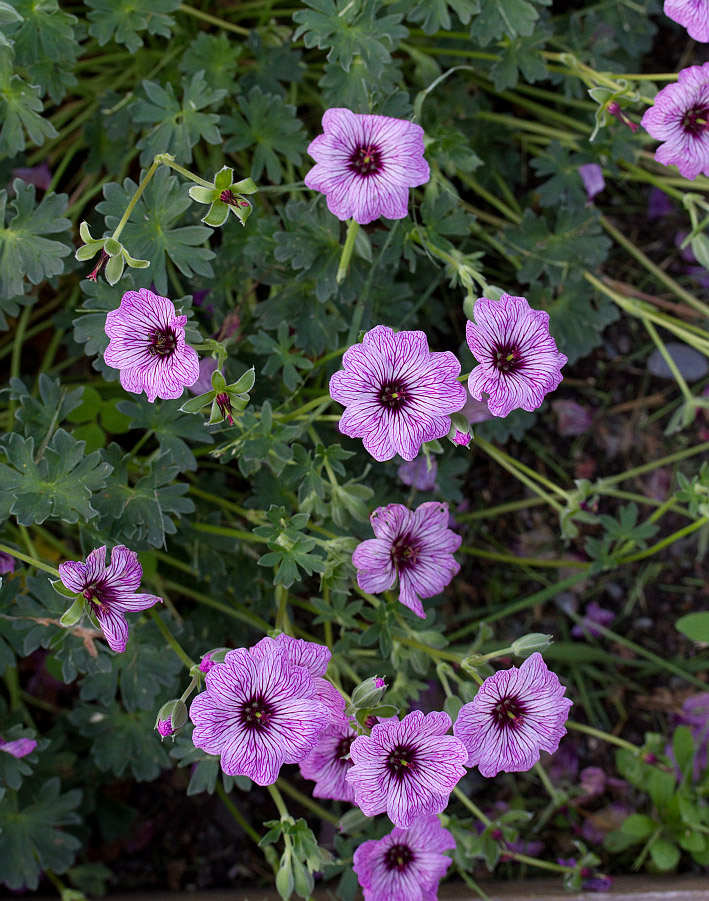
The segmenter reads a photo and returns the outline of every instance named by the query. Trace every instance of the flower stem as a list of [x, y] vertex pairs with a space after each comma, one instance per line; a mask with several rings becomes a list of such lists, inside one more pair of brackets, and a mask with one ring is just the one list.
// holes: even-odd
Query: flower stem
[[548, 794], [552, 802], [555, 806], [559, 804], [560, 793], [557, 790], [553, 785], [547, 772], [541, 764], [538, 761], [534, 766], [534, 770], [538, 776]]
[[709, 524], [709, 518], [703, 517], [673, 533], [650, 547], [629, 556], [621, 558], [617, 563], [624, 564], [638, 561], [653, 555], [671, 544]]
[[[528, 477], [525, 473], [520, 470], [515, 461], [489, 443], [476, 436], [473, 440], [473, 445], [479, 447], [520, 481], [532, 490], [542, 498], [552, 507], [560, 513], [563, 509], [562, 505], [545, 491], [534, 481]], [[560, 491], [557, 486], [553, 486], [555, 490]], [[536, 479], [542, 478], [535, 474]]]
[[[204, 187], [210, 189], [214, 188], [213, 184], [195, 175], [185, 168], [171, 160], [162, 156], [160, 160], [161, 163], [178, 172], [191, 180]], [[199, 349], [199, 347], [195, 345], [195, 349]]]
[[157, 155], [139, 185], [135, 193], [131, 199], [125, 211], [111, 237], [115, 240], [118, 240], [133, 210], [153, 176], [161, 164], [161, 160]]
[[13, 548], [3, 544], [0, 544], [0, 552], [4, 552], [11, 556], [48, 573], [60, 579], [60, 574], [58, 570], [40, 561], [22, 553]]
[[567, 729], [586, 734], [630, 751], [636, 755], [640, 753], [641, 749], [640, 747], [626, 740], [607, 732], [601, 730], [594, 727], [568, 720], [565, 725]]
[[340, 260], [336, 277], [336, 281], [338, 285], [342, 283], [347, 275], [354, 247], [359, 225], [353, 218], [348, 223], [347, 233]]
[[282, 796], [275, 784], [267, 786], [267, 789], [273, 800], [280, 816], [282, 820], [290, 820], [292, 819]]
[[294, 787], [286, 780], [281, 778], [277, 781], [276, 785], [285, 793], [298, 803], [323, 820], [327, 821], [336, 826], [340, 819], [334, 814], [330, 812]]
[[238, 809], [225, 790], [220, 780], [217, 780], [215, 787], [218, 795], [233, 817], [238, 824], [254, 843], [258, 845], [260, 841], [260, 837], [258, 833], [248, 822], [243, 815]]
[[250, 33], [249, 29], [236, 25], [195, 8], [185, 4], [181, 4], [179, 11], [185, 13], [203, 21], [221, 28], [228, 31], [247, 37]]
[[187, 654], [173, 635], [168, 627], [163, 621], [154, 606], [147, 611], [153, 620], [171, 648], [186, 667], [187, 669], [191, 669], [195, 664]]
[[475, 803], [465, 795], [461, 789], [457, 786], [453, 788], [453, 793], [460, 802], [478, 819], [487, 827], [491, 825], [491, 821]]

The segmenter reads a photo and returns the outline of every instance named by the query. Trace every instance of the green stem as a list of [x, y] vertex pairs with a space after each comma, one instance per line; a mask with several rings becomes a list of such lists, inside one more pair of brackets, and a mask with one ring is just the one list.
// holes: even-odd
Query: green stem
[[339, 818], [291, 785], [291, 783], [286, 780], [282, 778], [277, 781], [276, 785], [285, 793], [289, 795], [292, 799], [322, 819], [335, 825], [339, 823]]
[[153, 620], [171, 648], [186, 667], [187, 669], [191, 669], [195, 664], [187, 654], [172, 634], [170, 630], [160, 617], [154, 606], [147, 611]]
[[453, 793], [458, 800], [478, 819], [487, 827], [491, 826], [491, 821], [475, 803], [466, 796], [460, 788], [456, 786], [453, 789]]
[[199, 532], [235, 538], [242, 541], [266, 543], [268, 539], [257, 536], [250, 532], [227, 527], [198, 522], [193, 524], [193, 528]]
[[60, 579], [60, 574], [58, 570], [40, 561], [22, 553], [13, 548], [3, 544], [0, 544], [0, 552], [4, 552], [15, 558], [44, 571]]
[[522, 472], [514, 462], [492, 445], [477, 436], [473, 440], [473, 446], [478, 446], [497, 462], [504, 468], [543, 499], [554, 509], [560, 513], [563, 511], [563, 506], [546, 492], [535, 482], [528, 478], [526, 474]]
[[637, 755], [642, 751], [640, 747], [626, 740], [607, 732], [601, 730], [594, 727], [568, 720], [565, 725], [567, 729], [585, 734], [599, 739], [606, 742], [628, 750]]
[[179, 7], [179, 11], [192, 16], [203, 21], [221, 28], [246, 37], [250, 34], [250, 30], [242, 26], [238, 26], [188, 5], [183, 4]]
[[545, 568], [574, 568], [585, 569], [589, 568], [591, 564], [583, 561], [562, 559], [561, 560], [536, 558], [532, 557], [518, 557], [514, 555], [488, 551], [475, 547], [461, 546], [459, 550], [463, 553], [483, 559], [487, 559], [499, 562], [540, 567]]
[[650, 547], [629, 556], [618, 559], [619, 565], [635, 562], [651, 556], [671, 544], [709, 524], [709, 518], [703, 517], [673, 533]]
[[275, 595], [277, 603], [277, 611], [275, 627], [287, 634], [291, 634], [291, 628], [287, 610], [288, 600], [288, 591], [282, 584], [275, 586]]
[[132, 212], [153, 176], [161, 164], [161, 159], [157, 155], [136, 190], [111, 237], [116, 240], [119, 238]]
[[235, 820], [252, 841], [259, 846], [260, 837], [257, 831], [251, 826], [243, 815], [238, 809], [225, 790], [220, 780], [216, 780], [216, 792]]
[[263, 632], [267, 632], [271, 627], [267, 622], [256, 615], [235, 607], [231, 607], [216, 600], [205, 594], [168, 579], [163, 579], [162, 584], [166, 587], [178, 592], [202, 604], [213, 608], [242, 622], [247, 623]]
[[498, 515], [531, 507], [538, 506], [543, 503], [543, 499], [538, 497], [533, 497], [505, 503], [496, 506], [461, 514], [456, 514], [456, 520], [459, 522], [465, 522], [483, 519], [492, 518]]
[[663, 466], [678, 462], [691, 456], [709, 451], [709, 441], [695, 446], [655, 460], [648, 463], [633, 468], [620, 474], [602, 479], [599, 483], [599, 490], [603, 493], [604, 487], [614, 485], [638, 475], [648, 472]]
[[278, 418], [280, 422], [286, 422], [298, 418], [303, 414], [323, 404], [327, 403], [329, 404], [332, 400], [329, 394], [317, 397], [291, 412], [280, 416], [278, 414], [274, 414], [274, 418]]
[[267, 786], [267, 789], [273, 800], [280, 816], [282, 820], [292, 820], [283, 798], [275, 784]]
[[651, 338], [660, 352], [667, 365], [675, 379], [681, 391], [685, 398], [690, 404], [694, 404], [694, 397], [685, 380], [671, 355], [670, 355], [652, 323], [647, 319], [643, 317], [643, 323]]
[[542, 765], [538, 761], [534, 766], [534, 770], [549, 795], [552, 802], [556, 806], [559, 802], [560, 794], [552, 784], [548, 774]]
[[[182, 166], [169, 159], [163, 158], [161, 159], [161, 163], [178, 172], [187, 178], [206, 188], [210, 189], [214, 189], [214, 184], [207, 181], [197, 176]], [[194, 349], [199, 349], [196, 345]]]
[[359, 229], [359, 224], [353, 219], [349, 220], [345, 241], [340, 259], [336, 277], [336, 281], [338, 285], [342, 283], [347, 275], [355, 244], [356, 237]]

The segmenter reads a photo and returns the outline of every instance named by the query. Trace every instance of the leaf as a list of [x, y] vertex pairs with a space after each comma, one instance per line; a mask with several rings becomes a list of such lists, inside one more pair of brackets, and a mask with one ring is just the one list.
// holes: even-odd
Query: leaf
[[675, 759], [681, 771], [685, 773], [692, 762], [694, 755], [694, 746], [692, 734], [688, 726], [680, 725], [675, 730], [672, 737], [672, 748]]
[[471, 38], [481, 46], [485, 46], [492, 40], [500, 39], [505, 35], [511, 38], [515, 38], [519, 35], [528, 37], [534, 32], [535, 24], [539, 17], [539, 11], [536, 6], [551, 6], [551, 0], [479, 0], [480, 12], [473, 18], [470, 33]]
[[152, 81], [144, 80], [141, 87], [148, 99], [140, 99], [131, 105], [132, 118], [136, 124], [152, 126], [136, 145], [142, 149], [140, 160], [142, 165], [149, 165], [158, 153], [171, 153], [179, 163], [190, 163], [192, 159], [192, 147], [202, 139], [211, 145], [221, 142], [221, 135], [217, 125], [219, 118], [218, 114], [199, 112], [207, 107], [212, 107], [221, 101], [227, 93], [225, 89], [211, 89], [204, 80], [204, 73], [199, 71], [190, 80], [182, 79], [183, 98], [181, 103], [176, 99], [173, 87], [169, 82], [164, 86]]
[[[133, 256], [148, 259], [152, 266], [145, 271], [134, 270], [134, 277], [138, 286], [148, 286], [152, 281], [160, 294], [166, 295], [168, 290], [165, 256], [169, 257], [183, 275], [191, 279], [196, 274], [211, 278], [213, 271], [209, 262], [215, 255], [212, 251], [198, 245], [205, 244], [213, 230], [201, 225], [174, 227], [193, 202], [176, 177], [171, 175], [166, 167], [160, 167], [137, 204], [122, 234], [122, 240]], [[126, 178], [122, 187], [115, 183], [108, 184], [104, 189], [105, 200], [97, 205], [97, 210], [105, 216], [106, 228], [112, 233], [138, 187], [130, 178]]]
[[55, 105], [60, 102], [69, 87], [77, 84], [77, 79], [71, 71], [80, 52], [80, 46], [75, 35], [75, 28], [79, 21], [76, 17], [62, 10], [56, 0], [15, 0], [16, 10], [25, 20], [15, 29], [8, 29], [7, 33], [12, 36], [17, 65], [27, 68], [31, 82], [39, 86], [43, 94], [49, 94]]
[[0, 294], [0, 331], [4, 331], [9, 329], [7, 317], [16, 318], [19, 314], [21, 307], [35, 304], [38, 298], [34, 295], [21, 295], [11, 298], [3, 298]]
[[470, 21], [473, 14], [480, 12], [479, 0], [419, 0], [412, 5], [410, 0], [405, 0], [394, 8], [400, 8], [405, 12], [407, 21], [420, 23], [421, 27], [427, 35], [432, 35], [441, 30], [450, 30], [452, 26], [451, 13], [455, 14], [463, 25], [467, 25]]
[[71, 226], [70, 220], [62, 216], [66, 212], [68, 197], [64, 194], [46, 194], [39, 204], [35, 204], [36, 188], [16, 178], [12, 184], [16, 195], [9, 205], [10, 213], [6, 218], [7, 190], [0, 190], [0, 298], [14, 298], [24, 293], [24, 278], [35, 285], [64, 271], [63, 258], [72, 253], [73, 247], [61, 241], [49, 239], [45, 235], [66, 232]]
[[366, 67], [375, 78], [379, 77], [384, 67], [391, 62], [391, 53], [408, 34], [408, 30], [400, 24], [402, 16], [398, 14], [376, 17], [381, 8], [378, 0], [365, 0], [361, 3], [352, 3], [348, 0], [303, 0], [310, 9], [300, 9], [293, 14], [293, 20], [299, 24], [292, 38], [297, 41], [302, 36], [306, 48], [328, 49], [327, 60], [334, 65], [338, 64], [348, 73], [355, 55], [361, 57]]
[[82, 821], [76, 811], [81, 801], [82, 793], [76, 789], [60, 795], [60, 779], [52, 778], [45, 782], [35, 797], [26, 804], [20, 803], [20, 795], [9, 791], [0, 802], [0, 879], [9, 889], [16, 890], [26, 887], [33, 891], [37, 888], [42, 871], [49, 870], [61, 875], [71, 866], [81, 845], [80, 840], [59, 827], [78, 824]]
[[491, 76], [497, 92], [515, 87], [519, 80], [520, 70], [526, 81], [530, 83], [545, 79], [547, 75], [547, 67], [542, 53], [551, 32], [543, 28], [537, 28], [530, 36], [511, 38], [507, 38], [496, 62], [491, 69]]
[[139, 32], [147, 30], [149, 34], [170, 38], [174, 19], [168, 13], [176, 11], [181, 6], [181, 0], [86, 0], [86, 5], [91, 8], [87, 18], [92, 23], [89, 27], [89, 34], [96, 38], [100, 46], [104, 46], [111, 39], [127, 47], [130, 53], [134, 53], [144, 44]]
[[680, 851], [677, 846], [663, 838], [660, 838], [650, 846], [650, 856], [655, 864], [661, 871], [666, 872], [675, 868], [680, 858]]
[[136, 402], [122, 401], [117, 404], [118, 411], [130, 417], [130, 428], [137, 428], [145, 431], [152, 430], [156, 435], [161, 451], [170, 453], [180, 472], [197, 469], [196, 459], [185, 439], [198, 444], [212, 444], [214, 440], [200, 419], [180, 412], [181, 401], [163, 401], [158, 404], [149, 402], [142, 394]]
[[683, 616], [675, 622], [675, 628], [693, 641], [705, 643], [709, 643], [709, 612], [706, 611], [688, 614]]
[[243, 49], [241, 45], [231, 41], [224, 31], [216, 35], [201, 31], [181, 56], [179, 64], [180, 71], [189, 77], [201, 71], [208, 86], [213, 89], [220, 89], [228, 93], [238, 90], [238, 82], [236, 76], [238, 61]]
[[32, 437], [39, 442], [50, 437], [50, 429], [60, 424], [70, 416], [71, 412], [81, 405], [84, 388], [80, 387], [69, 392], [61, 387], [60, 378], [51, 378], [44, 373], [40, 373], [38, 382], [39, 386], [39, 399], [32, 396], [28, 387], [18, 378], [10, 378], [11, 398], [19, 401], [20, 405], [15, 414], [15, 418], [23, 424], [25, 437]]
[[170, 765], [169, 757], [154, 727], [156, 714], [151, 710], [142, 710], [130, 712], [123, 711], [116, 703], [107, 710], [93, 705], [79, 705], [69, 714], [69, 719], [85, 737], [92, 739], [91, 754], [97, 768], [102, 772], [108, 772], [119, 778], [128, 773], [138, 782], [154, 781], [163, 769]]
[[49, 518], [75, 524], [80, 519], [87, 521], [99, 513], [91, 504], [94, 493], [104, 486], [112, 467], [101, 460], [100, 451], [84, 456], [85, 443], [74, 439], [62, 428], [55, 432], [38, 463], [34, 458], [34, 438], [25, 439], [16, 433], [10, 434], [4, 446], [8, 464], [0, 464], [0, 490], [6, 494], [0, 501], [0, 512], [14, 514], [22, 525], [40, 524]]
[[630, 814], [623, 822], [621, 826], [621, 832], [626, 835], [633, 838], [637, 842], [642, 841], [648, 837], [654, 832], [658, 825], [656, 821], [644, 815], [638, 814]]
[[265, 168], [269, 181], [280, 185], [283, 175], [282, 158], [295, 165], [300, 165], [308, 140], [295, 106], [284, 103], [280, 96], [263, 93], [259, 87], [253, 87], [246, 98], [240, 98], [238, 110], [222, 120], [222, 128], [225, 135], [233, 135], [224, 143], [224, 151], [237, 152], [247, 149], [254, 148], [251, 170], [251, 177], [258, 182]]
[[25, 149], [25, 134], [33, 144], [41, 146], [47, 138], [57, 137], [57, 131], [49, 120], [42, 118], [43, 103], [40, 98], [40, 88], [28, 84], [18, 75], [12, 73], [11, 65], [8, 59], [0, 57], [0, 121], [2, 125], [0, 132], [0, 151], [4, 156], [13, 157]]

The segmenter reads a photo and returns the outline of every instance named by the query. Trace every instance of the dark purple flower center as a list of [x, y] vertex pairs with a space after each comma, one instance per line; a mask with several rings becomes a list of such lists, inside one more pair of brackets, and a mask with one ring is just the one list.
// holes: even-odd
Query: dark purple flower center
[[356, 149], [351, 155], [349, 159], [348, 166], [350, 170], [362, 176], [366, 177], [378, 173], [382, 168], [382, 158], [380, 150], [376, 146], [368, 145]]
[[173, 329], [169, 328], [162, 329], [154, 329], [150, 334], [149, 353], [153, 356], [169, 357], [173, 354], [177, 346], [177, 338]]
[[416, 753], [415, 749], [407, 745], [396, 745], [390, 752], [386, 759], [386, 766], [392, 776], [398, 780], [402, 780], [416, 771]]
[[420, 547], [414, 543], [410, 534], [406, 533], [395, 540], [392, 545], [390, 552], [392, 561], [398, 572], [404, 571], [414, 567], [418, 561], [420, 551]]
[[516, 371], [523, 366], [521, 350], [515, 345], [508, 344], [506, 345], [499, 345], [494, 348], [493, 355], [493, 360], [494, 364], [499, 371], [503, 373], [508, 373]]
[[524, 706], [516, 697], [504, 697], [497, 702], [493, 710], [493, 716], [497, 725], [500, 729], [507, 728], [515, 728], [519, 727], [523, 724], [526, 711]]
[[387, 869], [402, 872], [414, 861], [415, 857], [414, 853], [407, 845], [399, 844], [394, 844], [386, 852], [384, 856], [384, 862]]
[[392, 411], [396, 411], [405, 406], [409, 399], [409, 394], [406, 386], [400, 383], [386, 383], [379, 389], [379, 399], [383, 406]]
[[103, 586], [100, 584], [97, 585], [93, 584], [85, 587], [82, 592], [83, 596], [88, 603], [93, 612], [97, 614], [102, 606], [106, 605], [107, 601], [103, 596]]
[[240, 722], [247, 730], [254, 731], [261, 731], [268, 727], [274, 711], [272, 707], [262, 696], [258, 695], [250, 699], [242, 708], [240, 714]]
[[340, 764], [343, 767], [349, 767], [351, 763], [350, 754], [351, 745], [354, 739], [354, 736], [344, 736], [338, 743], [335, 749], [334, 758], [336, 763]]
[[239, 200], [235, 194], [229, 189], [222, 191], [219, 198], [222, 202], [228, 205], [232, 206], [249, 207], [249, 202]]
[[99, 259], [97, 264], [90, 274], [87, 277], [87, 279], [96, 282], [99, 274], [104, 270], [110, 258], [103, 248], [100, 253]]
[[226, 392], [217, 394], [215, 399], [218, 407], [223, 418], [227, 419], [230, 425], [234, 424], [232, 413], [233, 411], [229, 396]]
[[682, 122], [682, 127], [685, 132], [693, 137], [697, 137], [709, 129], [709, 105], [704, 104], [693, 107], [685, 112]]

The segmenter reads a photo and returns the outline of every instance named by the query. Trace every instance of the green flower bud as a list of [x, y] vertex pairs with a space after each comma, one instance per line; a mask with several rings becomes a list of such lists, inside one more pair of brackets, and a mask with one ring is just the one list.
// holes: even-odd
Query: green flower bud
[[295, 879], [293, 871], [291, 852], [288, 847], [281, 858], [279, 869], [276, 876], [276, 888], [281, 898], [285, 901], [290, 898], [293, 893], [295, 886]]
[[173, 741], [175, 735], [182, 729], [187, 721], [188, 713], [186, 705], [182, 699], [175, 699], [168, 702], [161, 707], [157, 715], [155, 727], [162, 737], [173, 736]]
[[511, 645], [512, 653], [516, 656], [526, 658], [537, 652], [541, 653], [548, 648], [553, 641], [553, 636], [541, 633], [530, 633], [514, 641]]
[[358, 685], [354, 690], [351, 697], [351, 708], [355, 710], [362, 709], [368, 709], [379, 705], [386, 691], [387, 686], [385, 680], [379, 677], [373, 676]]

